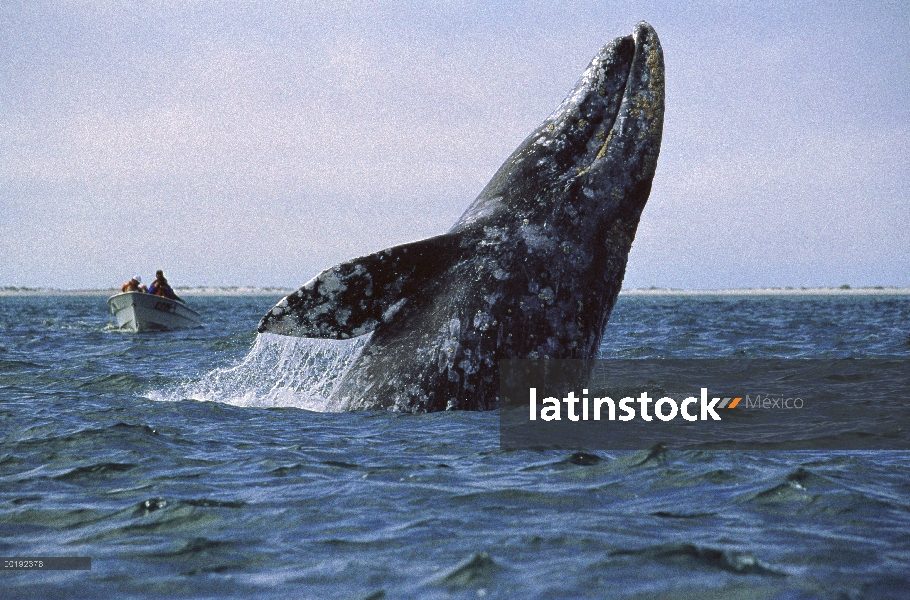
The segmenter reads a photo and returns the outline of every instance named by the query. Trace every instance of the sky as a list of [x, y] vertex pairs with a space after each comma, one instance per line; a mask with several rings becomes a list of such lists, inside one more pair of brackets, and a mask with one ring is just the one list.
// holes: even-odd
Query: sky
[[653, 187], [630, 255], [624, 287], [703, 289], [800, 286], [910, 286], [910, 6], [903, 2], [517, 2], [280, 2], [0, 1], [0, 286], [88, 289], [116, 287], [137, 272], [150, 281], [160, 267], [175, 286], [299, 286], [325, 268], [360, 255], [447, 231], [507, 157], [557, 106], [601, 47], [645, 19], [655, 27], [663, 46], [666, 71], [666, 109], [662, 147]]

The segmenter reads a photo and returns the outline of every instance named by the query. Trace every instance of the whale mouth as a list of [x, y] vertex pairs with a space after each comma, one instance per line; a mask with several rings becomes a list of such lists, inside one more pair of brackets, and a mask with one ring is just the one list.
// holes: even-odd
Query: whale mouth
[[[605, 157], [616, 132], [617, 121], [644, 117], [648, 124], [638, 135], [643, 138], [644, 134], [654, 132], [658, 118], [662, 126], [663, 84], [663, 70], [659, 43], [652, 27], [645, 22], [640, 22], [630, 36], [618, 38], [602, 50], [587, 69], [576, 88], [581, 97], [576, 105], [577, 112], [600, 115], [599, 124], [593, 129], [585, 151], [578, 156], [578, 174], [582, 175], [589, 171], [594, 164]], [[570, 105], [566, 113], [573, 112]]]
[[551, 202], [566, 198], [565, 190], [580, 185], [587, 198], [600, 198], [604, 204], [634, 211], [642, 208], [648, 194], [631, 193], [639, 182], [649, 182], [654, 173], [662, 135], [664, 104], [663, 55], [656, 33], [648, 23], [640, 22], [630, 35], [614, 39], [595, 56], [574, 88], [557, 108], [518, 148], [500, 168], [475, 201], [453, 227], [451, 231], [459, 231], [486, 217], [500, 213], [525, 214], [532, 222], [536, 213], [543, 218], [553, 207]]
[[[648, 23], [640, 21], [631, 35], [617, 38], [605, 46], [592, 61], [573, 90], [556, 110], [548, 117], [537, 131], [543, 134], [534, 141], [534, 145], [557, 146], [555, 160], [564, 173], [563, 179], [580, 177], [588, 173], [601, 161], [607, 158], [612, 147], [620, 147], [624, 156], [629, 154], [629, 142], [645, 143], [659, 147], [662, 125], [664, 91], [662, 51], [656, 33]], [[642, 178], [653, 174], [653, 167], [647, 173], [649, 165], [634, 165], [625, 165], [643, 169]]]

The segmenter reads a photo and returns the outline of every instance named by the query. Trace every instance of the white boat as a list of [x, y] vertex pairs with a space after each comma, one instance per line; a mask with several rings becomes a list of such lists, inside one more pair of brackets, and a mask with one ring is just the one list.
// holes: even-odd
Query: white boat
[[139, 292], [126, 292], [111, 296], [108, 300], [110, 312], [115, 318], [119, 329], [125, 331], [137, 332], [174, 330], [201, 327], [202, 321], [201, 315], [188, 307], [184, 303], [165, 297]]

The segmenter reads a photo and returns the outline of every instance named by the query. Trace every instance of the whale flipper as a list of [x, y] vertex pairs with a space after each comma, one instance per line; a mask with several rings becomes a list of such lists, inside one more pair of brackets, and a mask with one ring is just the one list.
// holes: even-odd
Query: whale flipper
[[324, 271], [305, 284], [296, 292], [287, 296], [266, 314], [259, 324], [258, 331], [293, 336], [329, 339], [346, 339], [370, 333], [381, 322], [387, 322], [407, 304], [410, 297], [460, 259], [460, 233], [449, 233], [393, 247], [339, 264]]

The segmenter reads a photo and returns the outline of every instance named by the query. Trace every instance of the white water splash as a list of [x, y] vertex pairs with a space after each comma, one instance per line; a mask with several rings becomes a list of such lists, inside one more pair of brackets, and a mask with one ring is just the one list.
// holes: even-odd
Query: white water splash
[[264, 333], [258, 335], [249, 353], [239, 365], [231, 368], [214, 370], [198, 381], [183, 384], [168, 393], [150, 392], [148, 398], [155, 400], [193, 399], [203, 401], [214, 401], [245, 407], [292, 407], [321, 412], [341, 412], [347, 408], [329, 399], [335, 385], [353, 364], [371, 336], [367, 335], [347, 340], [329, 340], [283, 336]]

